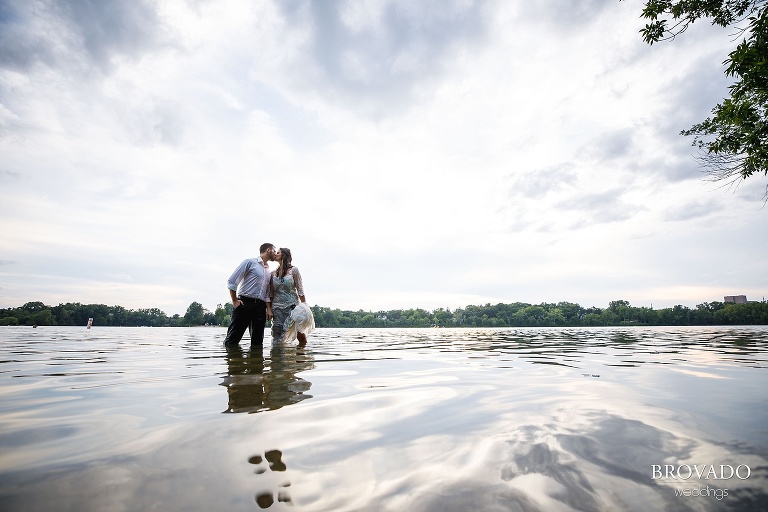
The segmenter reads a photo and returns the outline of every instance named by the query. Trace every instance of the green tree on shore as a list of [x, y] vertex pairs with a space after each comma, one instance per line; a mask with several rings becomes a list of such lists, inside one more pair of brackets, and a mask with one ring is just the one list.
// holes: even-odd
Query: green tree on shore
[[215, 325], [224, 326], [231, 324], [231, 315], [226, 308], [221, 305], [223, 304], [218, 304], [214, 314], [214, 321]]
[[[532, 304], [522, 303], [471, 305], [453, 310], [440, 308], [433, 311], [421, 309], [395, 310], [373, 312], [360, 310], [348, 311], [317, 306], [312, 306], [316, 327], [341, 328], [459, 327], [545, 327], [691, 325], [768, 325], [768, 302], [751, 302], [744, 304], [713, 302], [700, 304], [694, 309], [679, 305], [669, 308], [635, 307], [625, 300], [615, 300], [605, 309], [596, 307], [584, 308], [578, 304], [567, 302]], [[191, 303], [183, 317], [177, 314], [170, 317], [157, 308], [132, 310], [121, 307], [92, 304], [69, 303], [51, 307], [39, 302], [29, 302], [20, 307], [0, 309], [0, 326], [41, 325], [86, 326], [89, 318], [94, 318], [94, 326], [145, 326], [160, 327], [212, 325], [226, 326], [230, 323], [231, 304], [218, 305], [215, 313], [208, 311], [198, 302]]]
[[198, 302], [192, 302], [189, 306], [184, 316], [184, 322], [186, 325], [193, 326], [203, 325], [205, 322], [205, 310], [202, 304]]

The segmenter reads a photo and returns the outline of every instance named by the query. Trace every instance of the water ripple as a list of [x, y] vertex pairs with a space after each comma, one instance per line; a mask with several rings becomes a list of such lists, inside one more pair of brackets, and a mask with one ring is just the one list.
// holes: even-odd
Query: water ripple
[[[40, 328], [1, 327], [0, 334], [0, 507], [3, 511], [51, 509], [84, 511], [114, 509], [232, 510], [360, 511], [529, 510], [599, 511], [616, 510], [768, 510], [768, 340], [767, 327], [420, 329], [317, 329], [307, 347], [223, 348], [223, 328]], [[748, 481], [682, 482], [653, 480], [652, 464], [748, 464], [754, 473]], [[729, 490], [728, 499], [682, 499], [674, 493], [697, 485]]]

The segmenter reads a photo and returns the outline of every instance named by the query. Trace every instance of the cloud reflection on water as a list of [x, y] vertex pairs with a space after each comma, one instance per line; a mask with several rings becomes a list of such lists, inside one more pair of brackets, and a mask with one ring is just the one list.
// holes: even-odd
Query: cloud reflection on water
[[[734, 511], [768, 509], [768, 452], [765, 371], [768, 361], [768, 328], [643, 328], [639, 329], [317, 330], [306, 349], [223, 350], [220, 329], [119, 329], [91, 331], [86, 338], [37, 330], [32, 340], [24, 329], [2, 330], [7, 356], [0, 363], [0, 446], [0, 510], [56, 509], [60, 510], [149, 509], [231, 510], [362, 511], [611, 511], [615, 510]], [[745, 481], [675, 483], [651, 479], [653, 464], [749, 464], [753, 474]], [[675, 497], [674, 489], [708, 485], [728, 488], [726, 499]]]

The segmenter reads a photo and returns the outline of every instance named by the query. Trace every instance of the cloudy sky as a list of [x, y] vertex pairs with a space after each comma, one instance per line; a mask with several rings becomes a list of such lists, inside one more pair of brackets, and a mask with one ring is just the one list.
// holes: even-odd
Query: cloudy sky
[[637, 306], [697, 305], [737, 293], [758, 301], [768, 294], [765, 180], [761, 175], [729, 188], [706, 181], [681, 130], [703, 119], [728, 92], [722, 64], [733, 45], [733, 32], [700, 21], [677, 41], [649, 46], [641, 41], [641, 0], [435, 0], [431, 1], [105, 0], [0, 0], [0, 307], [16, 307], [29, 301], [99, 303], [183, 314], [193, 300], [211, 310], [228, 299], [226, 279], [243, 258], [255, 256], [262, 241], [291, 248], [311, 304], [344, 309], [438, 308], [502, 302], [576, 302], [588, 308], [622, 298]]

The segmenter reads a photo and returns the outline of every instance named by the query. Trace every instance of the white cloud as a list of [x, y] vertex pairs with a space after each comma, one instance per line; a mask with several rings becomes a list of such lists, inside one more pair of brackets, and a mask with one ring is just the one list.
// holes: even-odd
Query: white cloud
[[[761, 202], [764, 185], [751, 181], [729, 193], [701, 180], [688, 140], [677, 133], [703, 118], [728, 91], [721, 64], [732, 43], [726, 31], [698, 25], [675, 42], [647, 47], [637, 32], [642, 24], [637, 7], [627, 3], [538, 1], [515, 5], [499, 2], [351, 2], [327, 3], [258, 1], [190, 2], [178, 1], [100, 5], [86, 21], [76, 14], [92, 3], [75, 1], [66, 12], [48, 2], [8, 4], [0, 62], [0, 259], [15, 263], [0, 266], [0, 306], [15, 306], [30, 300], [96, 302], [182, 313], [193, 299], [211, 308], [227, 299], [225, 280], [234, 267], [265, 241], [292, 248], [313, 304], [350, 309], [462, 307], [470, 303], [565, 301], [601, 306], [620, 298], [664, 305], [718, 300], [724, 291], [760, 296], [766, 285]], [[738, 253], [738, 272], [718, 271]]]

